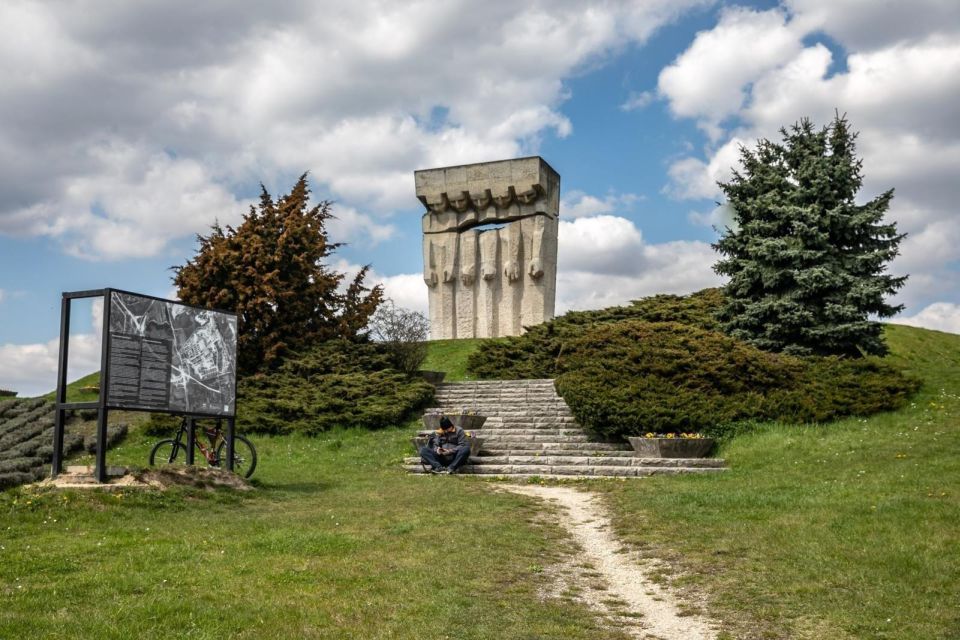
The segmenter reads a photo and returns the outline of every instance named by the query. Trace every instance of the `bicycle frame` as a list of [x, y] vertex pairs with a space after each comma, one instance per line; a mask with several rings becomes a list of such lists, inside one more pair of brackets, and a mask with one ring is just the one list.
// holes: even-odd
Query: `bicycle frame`
[[[188, 465], [194, 464], [194, 450], [189, 446], [191, 441], [200, 452], [208, 463], [212, 465], [216, 456], [216, 451], [221, 442], [227, 442], [218, 419], [216, 427], [211, 431], [214, 435], [209, 448], [204, 445], [196, 436], [196, 419], [191, 417], [185, 417], [180, 424], [177, 434], [174, 439], [186, 452], [186, 461]], [[204, 428], [204, 433], [209, 438], [211, 432]], [[183, 442], [186, 434], [187, 441]]]

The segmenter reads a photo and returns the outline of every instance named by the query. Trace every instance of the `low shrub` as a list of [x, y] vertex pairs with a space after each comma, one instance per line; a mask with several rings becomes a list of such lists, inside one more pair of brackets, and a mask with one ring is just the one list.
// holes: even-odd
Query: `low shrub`
[[0, 474], [14, 472], [30, 471], [35, 468], [44, 464], [44, 460], [39, 457], [18, 457], [5, 460], [0, 460]]
[[[6, 488], [43, 479], [48, 473], [53, 451], [53, 406], [42, 399], [17, 400], [16, 406], [6, 405], [0, 413], [0, 489]], [[79, 434], [66, 434], [64, 440], [64, 451], [67, 455], [82, 448], [83, 440]]]
[[[124, 423], [118, 423], [115, 425], [108, 425], [106, 437], [107, 450], [111, 448], [117, 444], [125, 438], [128, 432], [128, 425]], [[89, 453], [96, 453], [97, 441], [96, 433], [86, 435], [83, 441], [83, 448]]]
[[46, 470], [44, 466], [39, 466], [26, 471], [18, 471], [4, 472], [0, 473], [0, 490], [42, 480], [46, 475]]
[[877, 359], [798, 358], [765, 352], [718, 333], [678, 323], [647, 323], [639, 320], [596, 326], [566, 344], [565, 352], [558, 362], [557, 388], [583, 426], [609, 438], [652, 432], [707, 432], [713, 425], [750, 420], [782, 420], [792, 422], [820, 422], [848, 415], [863, 415], [900, 407], [919, 384]]
[[467, 367], [469, 373], [481, 379], [512, 379], [553, 378], [557, 372], [556, 366], [569, 341], [580, 336], [587, 328], [631, 320], [642, 320], [650, 322], [675, 322], [711, 330], [718, 327], [714, 314], [722, 301], [722, 292], [718, 289], [706, 289], [686, 296], [659, 295], [637, 300], [628, 305], [588, 311], [571, 311], [549, 322], [531, 327], [521, 336], [484, 341], [468, 360]]
[[373, 429], [401, 423], [432, 399], [434, 387], [418, 376], [410, 376], [392, 368], [391, 356], [380, 345], [337, 340], [319, 344], [310, 350], [287, 359], [276, 371], [244, 378], [238, 385], [237, 427], [241, 432], [294, 433], [316, 434], [337, 426]]
[[752, 421], [779, 420], [794, 422], [825, 421], [848, 415], [864, 415], [900, 407], [919, 385], [880, 359], [798, 358], [765, 352], [718, 332], [714, 314], [723, 299], [720, 290], [709, 289], [685, 297], [662, 295], [635, 301], [630, 305], [595, 311], [572, 312], [531, 329], [523, 336], [485, 341], [470, 358], [467, 369], [474, 375], [485, 378], [555, 378], [558, 389], [583, 427], [610, 438], [653, 432], [702, 432], [713, 435], [735, 431]]

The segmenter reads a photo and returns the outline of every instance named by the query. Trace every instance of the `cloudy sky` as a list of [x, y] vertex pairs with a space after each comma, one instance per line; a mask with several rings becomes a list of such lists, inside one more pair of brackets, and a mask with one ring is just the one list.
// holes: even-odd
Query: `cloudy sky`
[[[309, 170], [315, 197], [336, 200], [332, 238], [350, 243], [336, 254], [342, 269], [369, 262], [397, 304], [424, 310], [427, 291], [421, 280], [420, 208], [413, 194], [413, 170], [539, 153], [563, 176], [557, 311], [611, 305], [658, 292], [684, 293], [720, 283], [712, 271], [714, 226], [723, 224], [716, 181], [728, 178], [739, 148], [805, 116], [825, 125], [838, 109], [858, 131], [866, 179], [862, 200], [896, 188], [890, 216], [908, 236], [892, 271], [911, 275], [897, 300], [908, 306], [899, 321], [960, 333], [960, 228], [954, 206], [960, 199], [960, 4], [953, 0], [792, 0], [752, 3], [681, 0], [591, 1], [581, 0], [384, 0], [256, 2], [229, 0], [40, 1], [3, 0], [0, 11], [0, 228], [0, 386], [31, 395], [54, 388], [60, 291], [112, 287], [171, 297], [170, 266], [184, 263], [212, 222], [236, 223], [263, 183], [274, 195], [287, 191], [299, 174]], [[71, 376], [97, 369], [97, 307], [80, 307]]]

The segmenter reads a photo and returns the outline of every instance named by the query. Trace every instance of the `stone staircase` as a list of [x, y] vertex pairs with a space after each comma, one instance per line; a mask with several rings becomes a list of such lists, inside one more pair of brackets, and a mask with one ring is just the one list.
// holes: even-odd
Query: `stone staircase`
[[[483, 428], [473, 432], [483, 440], [479, 455], [472, 457], [461, 473], [521, 478], [528, 477], [556, 478], [583, 477], [634, 477], [661, 474], [720, 472], [726, 468], [723, 460], [712, 458], [681, 459], [636, 457], [629, 444], [598, 441], [586, 433], [577, 423], [565, 401], [557, 394], [552, 380], [484, 381], [439, 384], [437, 388], [435, 410], [451, 414], [465, 410], [488, 416]], [[414, 473], [425, 473], [417, 456], [405, 458], [405, 468]]]

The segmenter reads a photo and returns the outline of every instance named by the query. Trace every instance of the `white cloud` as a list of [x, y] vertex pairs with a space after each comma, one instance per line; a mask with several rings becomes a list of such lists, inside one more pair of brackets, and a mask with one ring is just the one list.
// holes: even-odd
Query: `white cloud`
[[676, 116], [697, 118], [708, 133], [716, 139], [723, 132], [718, 126], [722, 120], [738, 112], [743, 106], [748, 96], [745, 87], [751, 80], [769, 69], [775, 68], [794, 57], [801, 48], [801, 43], [787, 22], [785, 13], [778, 9], [760, 12], [733, 6], [723, 11], [717, 26], [710, 30], [699, 32], [690, 47], [670, 65], [661, 71], [658, 81], [658, 92], [669, 99], [670, 109]]
[[679, 241], [648, 245], [632, 221], [615, 215], [576, 219], [572, 222], [561, 221], [558, 258], [557, 314], [573, 309], [589, 309], [622, 304], [636, 298], [659, 293], [687, 293], [719, 284], [722, 280], [711, 270], [717, 256], [708, 243], [701, 242]]
[[712, 270], [711, 266], [716, 260], [716, 255], [708, 243], [688, 241], [676, 241], [659, 244], [643, 245], [633, 261], [631, 272], [609, 274], [586, 271], [561, 269], [558, 273], [557, 298], [557, 314], [563, 313], [568, 310], [591, 309], [624, 304], [638, 298], [663, 293], [684, 294], [721, 284], [721, 280]]
[[8, 34], [0, 48], [0, 233], [47, 234], [60, 239], [71, 253], [96, 259], [158, 254], [173, 239], [207, 229], [216, 216], [230, 219], [245, 208], [235, 194], [261, 180], [274, 192], [287, 187], [295, 176], [309, 169], [316, 191], [343, 204], [339, 231], [346, 237], [382, 242], [389, 228], [378, 221], [395, 209], [415, 206], [409, 177], [414, 169], [494, 159], [535, 152], [543, 135], [569, 136], [572, 124], [558, 109], [569, 94], [563, 80], [630, 44], [643, 41], [662, 25], [707, 0], [586, 2], [576, 0], [415, 2], [285, 3], [277, 8], [254, 2], [149, 0], [133, 5], [122, 3], [91, 11], [85, 3], [59, 5], [5, 3], [0, 16]]
[[[27, 344], [0, 344], [0, 388], [17, 391], [22, 398], [43, 394], [55, 390], [58, 363], [59, 339], [54, 339], [45, 343]], [[100, 344], [99, 337], [92, 334], [79, 334], [70, 337], [70, 368], [67, 379], [73, 380], [100, 369]]]
[[[204, 166], [195, 160], [175, 158], [163, 153], [152, 153], [121, 141], [113, 141], [88, 149], [87, 153], [97, 167], [97, 171], [63, 180], [61, 191], [57, 196], [14, 212], [6, 220], [20, 227], [5, 230], [46, 234], [61, 238], [68, 252], [81, 257], [111, 259], [158, 255], [171, 239], [208, 230], [210, 224], [217, 218], [224, 224], [236, 224], [248, 205], [238, 201], [226, 188], [215, 183]], [[0, 217], [0, 231], [4, 230], [5, 217]], [[103, 173], [109, 174], [112, 179], [104, 179]]]
[[688, 219], [695, 224], [714, 228], [722, 233], [726, 228], [737, 229], [739, 225], [735, 219], [733, 207], [725, 203], [716, 206], [707, 213], [692, 211], [688, 214]]
[[643, 199], [642, 197], [632, 193], [618, 194], [611, 193], [604, 197], [597, 197], [574, 189], [561, 198], [560, 209], [561, 218], [572, 219], [598, 215], [602, 214], [621, 213], [632, 208], [635, 203]]
[[334, 205], [332, 211], [334, 217], [328, 220], [325, 226], [332, 240], [336, 242], [358, 242], [376, 245], [393, 237], [396, 232], [396, 228], [390, 224], [358, 211], [353, 207]]
[[[364, 283], [369, 287], [383, 285], [385, 297], [393, 300], [396, 306], [428, 315], [428, 298], [427, 287], [423, 280], [422, 273], [387, 275], [382, 274], [371, 268], [368, 272]], [[361, 265], [351, 263], [341, 258], [332, 266], [336, 271], [346, 274], [342, 286], [345, 287], [354, 278], [361, 268]]]
[[631, 220], [616, 216], [602, 215], [594, 217], [577, 219], [571, 222], [561, 220], [559, 227], [558, 269], [590, 272], [598, 274], [629, 274], [635, 272], [638, 252], [643, 245], [642, 235]]
[[718, 199], [723, 196], [717, 182], [727, 182], [732, 176], [732, 169], [739, 167], [740, 147], [747, 143], [735, 135], [711, 155], [708, 162], [692, 157], [686, 157], [672, 163], [667, 170], [671, 181], [663, 190], [672, 197], [684, 199], [694, 199], [703, 198]]
[[786, 0], [785, 4], [794, 15], [798, 28], [805, 32], [824, 31], [847, 47], [859, 50], [870, 50], [936, 34], [956, 33], [960, 24], [960, 5], [952, 0], [912, 0], [908, 2], [886, 2], [879, 4], [873, 0], [848, 0], [844, 2], [833, 0]]
[[375, 274], [376, 282], [384, 286], [385, 296], [393, 300], [395, 304], [399, 307], [419, 312], [429, 317], [428, 291], [421, 272], [411, 274], [399, 274], [391, 276], [379, 276]]
[[655, 98], [655, 95], [651, 92], [646, 91], [642, 92], [631, 92], [625, 102], [620, 105], [620, 109], [623, 111], [631, 111], [641, 109], [649, 105]]
[[929, 305], [913, 316], [901, 316], [894, 319], [895, 323], [960, 334], [960, 305], [946, 302], [937, 302]]
[[[663, 191], [676, 198], [721, 198], [716, 182], [729, 180], [732, 167], [739, 167], [738, 149], [741, 144], [751, 145], [759, 138], [780, 139], [779, 129], [807, 116], [819, 125], [827, 124], [837, 111], [846, 115], [859, 134], [858, 149], [863, 158], [864, 185], [859, 197], [863, 202], [892, 187], [897, 190], [888, 218], [909, 234], [891, 268], [896, 274], [910, 273], [910, 279], [895, 300], [911, 305], [952, 297], [960, 248], [954, 204], [960, 199], [960, 185], [955, 178], [955, 168], [960, 162], [960, 124], [955, 115], [960, 100], [960, 5], [932, 0], [877, 10], [875, 3], [856, 1], [839, 3], [822, 0], [790, 0], [789, 14], [779, 11], [728, 10], [713, 29], [699, 33], [689, 48], [661, 73], [659, 90], [677, 116], [693, 118], [712, 136], [702, 154], [690, 154], [675, 160], [668, 169], [670, 180]], [[770, 54], [745, 64], [738, 52], [754, 53], [754, 47], [736, 46], [736, 41], [754, 34]], [[826, 46], [815, 41], [825, 31], [847, 47], [846, 60], [838, 61]]]
[[[0, 344], [0, 388], [16, 391], [22, 397], [36, 396], [52, 391], [56, 388], [59, 352], [59, 337], [43, 343], [23, 344]], [[91, 320], [94, 328], [91, 333], [70, 334], [69, 342], [69, 357], [68, 380], [73, 380], [99, 370], [101, 354], [102, 300], [98, 299], [91, 306]]]

